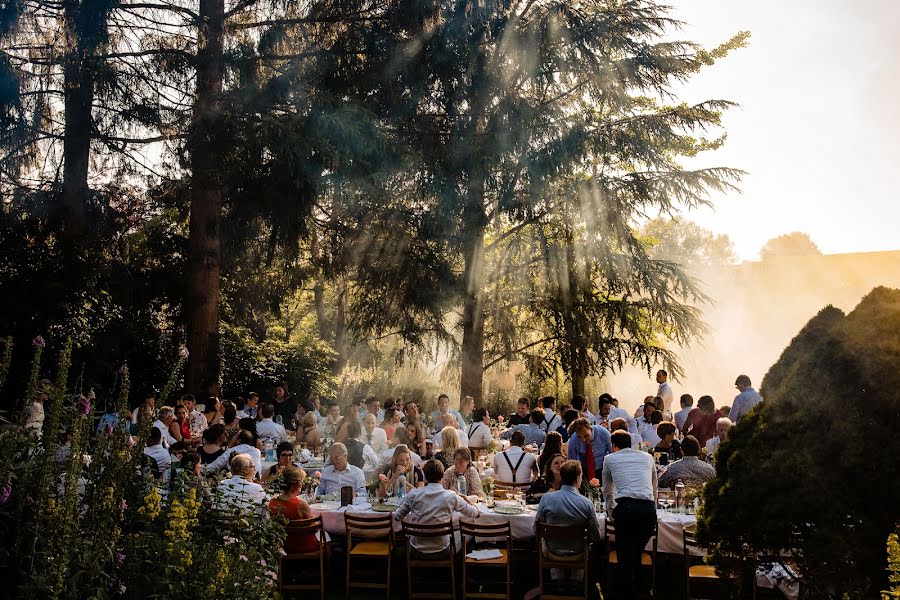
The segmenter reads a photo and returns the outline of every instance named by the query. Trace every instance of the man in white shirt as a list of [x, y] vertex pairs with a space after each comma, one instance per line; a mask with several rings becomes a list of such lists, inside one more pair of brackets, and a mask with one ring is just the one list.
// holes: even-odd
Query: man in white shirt
[[537, 424], [544, 433], [555, 431], [558, 427], [562, 425], [562, 419], [556, 412], [556, 398], [552, 396], [546, 396], [541, 399], [544, 415], [543, 422]]
[[683, 394], [680, 398], [680, 402], [681, 410], [672, 415], [678, 431], [682, 431], [683, 427], [688, 415], [693, 408], [694, 400], [690, 394]]
[[151, 427], [159, 429], [161, 433], [162, 443], [163, 447], [166, 448], [178, 441], [169, 433], [169, 427], [175, 417], [173, 408], [165, 406], [160, 409], [158, 418]]
[[184, 394], [181, 399], [181, 403], [187, 411], [191, 426], [191, 430], [201, 432], [205, 430], [208, 426], [207, 420], [203, 413], [197, 410], [195, 398], [193, 394]]
[[662, 398], [664, 403], [664, 408], [662, 409], [664, 413], [670, 413], [674, 397], [673, 391], [667, 380], [668, 378], [668, 373], [664, 370], [659, 370], [656, 375], [656, 380], [659, 385], [656, 396]]
[[[348, 424], [347, 430], [348, 438], [345, 444], [347, 451], [348, 462], [352, 465], [362, 469], [367, 479], [373, 475], [380, 464], [378, 456], [372, 447], [364, 442], [359, 440], [362, 429], [357, 421], [353, 421]], [[326, 461], [326, 466], [331, 462]]]
[[[399, 520], [407, 518], [408, 522], [416, 524], [437, 524], [450, 522], [456, 512], [470, 518], [477, 518], [480, 514], [477, 508], [466, 498], [453, 491], [444, 489], [440, 482], [444, 474], [444, 467], [438, 460], [428, 460], [423, 467], [426, 483], [424, 487], [411, 490], [394, 513], [395, 518]], [[448, 552], [450, 543], [449, 536], [420, 538], [411, 535], [408, 541], [414, 550], [429, 558]], [[461, 549], [458, 542], [456, 548]]]
[[171, 466], [171, 456], [168, 450], [162, 447], [161, 442], [161, 431], [157, 428], [152, 428], [148, 435], [147, 442], [144, 449], [143, 454], [151, 458], [155, 461], [157, 469], [157, 473], [161, 478]]
[[643, 406], [643, 416], [637, 420], [637, 430], [640, 436], [644, 439], [646, 431], [655, 431], [655, 424], [653, 424], [651, 418], [653, 412], [658, 409], [652, 401], [646, 401]]
[[317, 491], [318, 495], [335, 494], [340, 494], [342, 486], [351, 486], [356, 494], [366, 494], [365, 476], [363, 470], [353, 465], [349, 464], [348, 459], [347, 447], [341, 443], [335, 443], [329, 447], [329, 457], [331, 464], [322, 468], [322, 476]]
[[729, 417], [722, 417], [716, 421], [716, 436], [708, 440], [705, 446], [706, 456], [714, 459], [717, 450], [722, 441], [727, 440], [728, 433], [733, 424]]
[[229, 479], [222, 480], [217, 487], [218, 493], [216, 503], [218, 509], [231, 510], [237, 509], [242, 512], [253, 512], [260, 515], [264, 512], [268, 499], [261, 485], [252, 481], [255, 466], [252, 458], [245, 454], [236, 454], [231, 458], [230, 467], [233, 476]]
[[443, 416], [443, 427], [438, 432], [434, 434], [433, 439], [434, 443], [437, 448], [443, 448], [443, 441], [441, 438], [441, 432], [443, 428], [450, 427], [455, 430], [459, 439], [460, 447], [469, 447], [469, 438], [466, 431], [457, 427], [457, 422], [453, 414], [448, 414]]
[[588, 419], [590, 424], [601, 426], [609, 430], [613, 418], [611, 415], [613, 406], [612, 403], [612, 398], [607, 395], [602, 395], [599, 400], [599, 405], [597, 414]]
[[489, 445], [493, 438], [490, 429], [490, 418], [488, 410], [484, 408], [479, 408], [472, 411], [473, 421], [466, 432], [469, 442], [468, 446], [472, 449], [484, 449]]
[[368, 445], [379, 455], [385, 451], [389, 446], [384, 429], [377, 427], [377, 418], [375, 414], [369, 413], [364, 417], [363, 424], [364, 429], [358, 439], [360, 441]]
[[735, 398], [728, 416], [735, 425], [742, 416], [747, 414], [750, 410], [763, 401], [762, 397], [752, 386], [750, 378], [745, 375], [739, 375], [735, 382], [735, 386], [740, 392]]
[[619, 559], [619, 569], [618, 580], [621, 598], [635, 598], [642, 551], [652, 535], [657, 522], [655, 503], [657, 488], [656, 470], [653, 455], [632, 449], [631, 435], [623, 431], [616, 431], [611, 435], [612, 451], [605, 459], [602, 472], [602, 488], [607, 499], [608, 506], [614, 506], [612, 514], [616, 527], [616, 548]]
[[505, 451], [494, 455], [493, 468], [496, 480], [509, 483], [523, 483], [531, 481], [539, 475], [535, 456], [523, 449], [525, 437], [521, 431], [517, 431], [512, 434], [510, 441], [510, 448]]
[[450, 404], [449, 396], [445, 394], [440, 394], [437, 400], [438, 410], [432, 412], [431, 419], [433, 431], [437, 431], [444, 426], [443, 416], [449, 414], [454, 415], [456, 422], [456, 429], [462, 429], [466, 426], [464, 420], [459, 412], [449, 408]]
[[274, 413], [274, 405], [268, 403], [263, 405], [261, 409], [262, 419], [257, 423], [256, 428], [258, 437], [264, 441], [269, 440], [276, 445], [288, 440], [285, 428], [281, 425], [273, 421]]
[[612, 403], [612, 407], [610, 413], [610, 418], [613, 419], [621, 418], [627, 421], [632, 418], [630, 414], [626, 410], [619, 407], [619, 403], [618, 399], [610, 396], [610, 399]]
[[155, 393], [151, 392], [146, 392], [144, 396], [142, 404], [134, 409], [131, 414], [131, 423], [140, 424], [139, 420], [142, 408], [145, 414], [154, 415], [155, 413]]
[[237, 434], [238, 444], [228, 449], [214, 461], [203, 468], [204, 472], [214, 471], [228, 466], [232, 457], [241, 454], [249, 456], [253, 463], [258, 476], [262, 475], [261, 455], [260, 451], [254, 444], [253, 434], [250, 431], [242, 430]]

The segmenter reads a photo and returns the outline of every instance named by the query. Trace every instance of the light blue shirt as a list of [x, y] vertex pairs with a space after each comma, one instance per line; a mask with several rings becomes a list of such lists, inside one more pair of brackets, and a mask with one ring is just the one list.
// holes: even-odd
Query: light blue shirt
[[321, 470], [322, 476], [316, 493], [320, 495], [333, 494], [340, 494], [342, 486], [351, 486], [357, 494], [361, 493], [365, 495], [366, 489], [365, 476], [363, 470], [353, 465], [348, 464], [344, 471], [337, 471], [333, 465], [328, 465]]
[[[585, 525], [589, 531], [591, 540], [600, 540], [600, 534], [597, 519], [592, 503], [578, 492], [574, 486], [563, 485], [558, 491], [546, 493], [541, 498], [536, 514], [536, 522], [540, 521], [553, 525], [572, 524]], [[551, 540], [547, 540], [547, 548], [552, 552], [558, 554], [575, 554], [579, 549], [554, 544]]]
[[[431, 420], [432, 426], [437, 432], [444, 428], [441, 411], [433, 411], [431, 414]], [[466, 424], [461, 414], [456, 409], [449, 409], [447, 413], [455, 416], [458, 424], [458, 429], [466, 429]]]
[[[592, 426], [592, 439], [591, 443], [593, 451], [594, 463], [597, 477], [601, 474], [603, 468], [604, 458], [612, 451], [611, 438], [610, 432], [601, 426]], [[586, 464], [587, 448], [578, 436], [573, 433], [568, 442], [568, 458], [581, 461], [583, 470], [583, 476], [587, 478], [587, 468]]]
[[745, 415], [754, 407], [763, 401], [762, 396], [753, 388], [751, 387], [746, 389], [735, 397], [729, 415], [730, 420], [736, 424], [741, 416]]
[[[410, 515], [409, 521], [416, 524], [431, 524], [448, 523], [456, 512], [471, 518], [476, 518], [480, 515], [478, 509], [461, 498], [455, 491], [445, 490], [440, 483], [429, 483], [423, 487], [414, 489], [407, 494], [398, 508], [394, 513], [396, 519], [401, 520]], [[441, 551], [449, 546], [449, 536], [421, 538], [410, 536], [409, 543], [419, 551], [428, 553]]]
[[658, 484], [653, 455], [627, 447], [607, 456], [603, 467], [601, 480], [603, 492], [610, 510], [614, 505], [616, 500], [623, 498], [629, 498], [654, 501]]
[[526, 425], [518, 425], [503, 432], [500, 436], [504, 439], [509, 439], [515, 431], [521, 431], [525, 437], [525, 445], [533, 444], [543, 444], [546, 438], [546, 433], [537, 425], [531, 423]]

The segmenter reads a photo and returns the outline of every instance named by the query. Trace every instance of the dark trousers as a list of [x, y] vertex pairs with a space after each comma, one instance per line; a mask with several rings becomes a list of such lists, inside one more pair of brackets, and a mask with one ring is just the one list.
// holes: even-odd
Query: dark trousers
[[641, 500], [630, 498], [622, 498], [617, 501], [613, 513], [619, 569], [618, 576], [619, 600], [632, 600], [637, 598], [637, 582], [641, 561], [642, 552], [652, 536], [657, 520], [656, 510], [653, 502], [649, 500]]

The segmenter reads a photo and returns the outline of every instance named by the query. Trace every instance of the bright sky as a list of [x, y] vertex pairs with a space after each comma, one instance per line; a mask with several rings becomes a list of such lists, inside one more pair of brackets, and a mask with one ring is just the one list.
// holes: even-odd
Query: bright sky
[[750, 44], [696, 76], [680, 95], [689, 102], [712, 98], [734, 100], [742, 106], [724, 116], [728, 139], [724, 148], [704, 156], [704, 165], [737, 167], [749, 172], [742, 186], [743, 193], [713, 198], [715, 207], [686, 215], [707, 228], [731, 236], [740, 259], [755, 260], [764, 241], [790, 231], [806, 231], [825, 254], [900, 249], [900, 200], [900, 35], [900, 0], [671, 0], [675, 17], [688, 24], [680, 37], [712, 46], [745, 29], [752, 33]]

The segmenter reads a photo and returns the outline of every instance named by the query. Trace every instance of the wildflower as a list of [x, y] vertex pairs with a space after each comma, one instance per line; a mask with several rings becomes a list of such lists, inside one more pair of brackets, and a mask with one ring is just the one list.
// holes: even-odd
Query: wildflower
[[4, 504], [8, 501], [12, 491], [12, 481], [10, 477], [0, 493], [0, 505]]
[[224, 541], [225, 545], [230, 545], [236, 543], [236, 538], [229, 536], [224, 536]]
[[321, 472], [316, 470], [314, 474], [317, 479], [320, 479], [321, 477]]
[[266, 560], [265, 559], [261, 559], [257, 562], [262, 566], [267, 566]]
[[279, 548], [278, 551], [281, 556], [287, 556], [287, 555], [286, 551], [282, 548]]
[[270, 577], [272, 580], [276, 580], [278, 576], [276, 572], [271, 570], [266, 570], [266, 575]]
[[29, 508], [33, 506], [34, 502], [33, 498], [29, 495], [30, 496], [26, 496], [26, 506], [30, 507]]
[[44, 348], [46, 344], [46, 343], [42, 336], [36, 336], [32, 341], [32, 345], [37, 348]]
[[125, 554], [122, 552], [117, 552], [115, 559], [116, 567], [117, 568], [121, 568], [124, 562], [125, 558]]
[[381, 473], [378, 476], [381, 481], [387, 481], [387, 478], [385, 474]]
[[119, 587], [118, 592], [121, 596], [122, 595], [124, 594], [126, 590], [126, 586], [124, 584], [120, 584]]
[[85, 416], [91, 412], [91, 404], [89, 399], [82, 395], [83, 396], [79, 396], [76, 402], [76, 410], [81, 414]]
[[189, 356], [189, 352], [185, 345], [180, 347], [179, 352], [179, 357], [184, 360], [187, 360]]
[[593, 487], [600, 487], [600, 482], [597, 478], [593, 478], [589, 480], [589, 484]]
[[499, 416], [498, 417], [498, 421], [502, 423], [504, 421], [504, 417], [501, 415]]
[[242, 554], [243, 555], [239, 555], [239, 560], [247, 562], [248, 561], [248, 557]]

